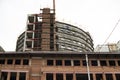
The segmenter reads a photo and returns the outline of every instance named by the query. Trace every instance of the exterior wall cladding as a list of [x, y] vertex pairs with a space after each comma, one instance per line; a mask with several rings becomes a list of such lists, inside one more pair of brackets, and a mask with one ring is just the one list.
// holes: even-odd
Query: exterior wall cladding
[[55, 21], [55, 13], [53, 13], [53, 11], [48, 8], [44, 8], [40, 14], [32, 14], [28, 15], [28, 17], [26, 31], [21, 34], [18, 38], [16, 47], [16, 51], [48, 51], [74, 51], [81, 52], [88, 51], [92, 52], [94, 50], [93, 45], [93, 41], [89, 33], [77, 27], [66, 23]]
[[39, 51], [35, 52], [12, 52], [6, 52], [0, 53], [0, 76], [1, 80], [88, 80], [86, 62], [85, 54], [89, 55], [88, 56], [88, 60], [90, 73], [90, 80], [120, 80], [120, 53], [113, 53], [103, 52], [99, 53], [95, 52], [73, 52], [55, 51], [42, 51], [38, 52]]

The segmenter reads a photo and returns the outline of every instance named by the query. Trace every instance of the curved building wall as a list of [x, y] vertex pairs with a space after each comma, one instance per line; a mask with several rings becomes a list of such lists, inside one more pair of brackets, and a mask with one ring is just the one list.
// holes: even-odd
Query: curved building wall
[[[56, 31], [55, 29], [56, 33], [56, 39], [54, 43], [56, 44], [56, 49], [57, 47], [56, 51], [72, 51], [83, 52], [87, 51], [91, 52], [94, 51], [93, 45], [93, 41], [89, 33], [84, 31], [84, 30], [81, 29], [75, 26], [65, 23], [56, 21]], [[16, 47], [16, 51], [23, 51], [23, 52], [27, 49], [24, 49], [27, 43], [26, 41], [25, 43], [25, 32], [23, 32], [18, 38]], [[41, 33], [37, 33], [35, 34], [40, 34], [41, 36]], [[37, 50], [40, 51], [42, 50]]]
[[90, 52], [94, 50], [93, 45], [93, 41], [89, 33], [84, 31], [81, 29], [75, 26], [61, 22], [56, 22], [57, 30], [57, 34], [58, 38], [57, 43], [59, 46], [59, 51], [67, 51], [65, 50], [74, 51], [80, 51], [78, 52], [90, 51]]

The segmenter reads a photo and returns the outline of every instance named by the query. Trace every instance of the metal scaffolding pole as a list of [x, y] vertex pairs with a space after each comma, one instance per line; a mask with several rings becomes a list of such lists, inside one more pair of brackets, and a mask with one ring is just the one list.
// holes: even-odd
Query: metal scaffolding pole
[[[86, 51], [85, 55], [87, 68], [88, 80], [90, 80], [90, 71], [89, 66], [88, 55]], [[86, 44], [88, 42], [88, 38], [86, 38]], [[85, 47], [86, 49], [86, 46]], [[86, 50], [87, 52], [87, 49]]]
[[88, 57], [87, 52], [85, 55], [86, 59], [87, 69], [88, 76], [88, 80], [90, 80], [90, 72], [89, 68]]

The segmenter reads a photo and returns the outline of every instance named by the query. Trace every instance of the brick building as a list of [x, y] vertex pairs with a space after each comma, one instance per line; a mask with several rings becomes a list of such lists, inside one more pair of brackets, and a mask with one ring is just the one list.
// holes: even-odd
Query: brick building
[[77, 52], [51, 51], [43, 51], [39, 52], [39, 51], [37, 52], [8, 52], [0, 53], [0, 71], [1, 79], [4, 80], [88, 80], [88, 73], [86, 63], [86, 53], [88, 56], [89, 67], [90, 75], [90, 79], [93, 80], [120, 80], [120, 53], [116, 53], [102, 52], [101, 53], [97, 52]]

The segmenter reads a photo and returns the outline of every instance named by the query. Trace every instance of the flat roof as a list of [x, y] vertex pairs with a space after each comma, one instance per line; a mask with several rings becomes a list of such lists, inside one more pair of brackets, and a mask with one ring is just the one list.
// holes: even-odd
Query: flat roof
[[85, 57], [85, 53], [86, 55], [87, 53], [88, 57], [92, 57], [90, 58], [95, 57], [101, 57], [105, 58], [103, 57], [116, 58], [120, 58], [120, 52], [80, 52], [66, 51], [35, 51], [31, 52], [0, 52], [0, 57]]

